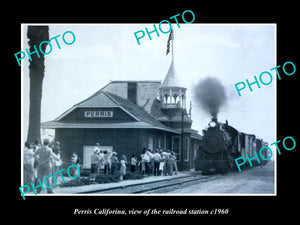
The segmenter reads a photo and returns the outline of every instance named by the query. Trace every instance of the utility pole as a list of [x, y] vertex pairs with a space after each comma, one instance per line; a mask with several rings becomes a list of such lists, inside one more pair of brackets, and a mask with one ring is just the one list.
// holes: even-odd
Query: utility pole
[[183, 152], [184, 152], [183, 148], [184, 136], [184, 110], [182, 110], [181, 121], [181, 170], [183, 170], [184, 164], [184, 156]]

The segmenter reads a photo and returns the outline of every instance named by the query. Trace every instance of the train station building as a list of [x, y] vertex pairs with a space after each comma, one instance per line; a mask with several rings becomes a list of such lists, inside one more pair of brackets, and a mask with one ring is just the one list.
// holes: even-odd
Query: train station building
[[144, 147], [148, 149], [153, 150], [160, 148], [168, 149], [176, 153], [178, 166], [179, 170], [188, 170], [194, 168], [194, 160], [201, 138], [197, 131], [191, 128], [192, 122], [191, 117], [186, 108], [186, 99], [187, 89], [181, 86], [176, 77], [173, 60], [172, 60], [169, 70], [163, 82], [146, 80], [142, 81], [112, 81], [91, 96], [75, 105], [63, 113], [57, 118], [52, 121], [45, 122], [41, 124], [42, 128], [47, 129], [55, 129], [55, 140], [60, 141], [61, 145], [61, 155], [63, 160], [69, 161], [74, 151], [83, 161], [84, 168], [90, 168], [90, 157], [96, 143], [100, 143], [100, 150], [113, 151], [118, 152], [118, 157], [124, 154], [128, 160], [133, 153], [137, 156], [141, 154]]

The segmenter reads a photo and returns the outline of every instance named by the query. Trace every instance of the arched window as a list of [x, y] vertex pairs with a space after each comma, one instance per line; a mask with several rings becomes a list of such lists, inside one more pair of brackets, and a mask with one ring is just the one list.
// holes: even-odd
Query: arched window
[[180, 101], [179, 96], [178, 94], [174, 94], [173, 96], [174, 102], [172, 102], [176, 104]]
[[166, 94], [164, 96], [164, 104], [168, 104], [169, 100], [169, 96], [170, 95]]

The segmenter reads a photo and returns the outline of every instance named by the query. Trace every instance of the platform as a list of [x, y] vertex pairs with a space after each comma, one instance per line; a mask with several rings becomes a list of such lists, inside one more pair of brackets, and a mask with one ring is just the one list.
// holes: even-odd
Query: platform
[[[133, 184], [143, 184], [150, 183], [156, 181], [166, 180], [180, 177], [184, 177], [192, 174], [195, 172], [185, 171], [184, 172], [180, 172], [179, 171], [177, 175], [169, 176], [147, 176], [141, 179], [129, 180], [125, 180], [117, 182], [112, 183], [94, 184], [86, 185], [71, 187], [55, 187], [53, 190], [54, 193], [49, 194], [45, 192], [41, 192], [38, 196], [59, 195], [74, 195], [72, 194], [81, 195], [88, 195], [86, 194], [77, 194], [79, 193], [86, 192], [90, 192], [101, 189], [115, 188], [122, 187]], [[36, 195], [32, 192], [29, 193], [24, 195], [27, 196], [34, 196]], [[67, 178], [66, 181], [70, 180], [71, 179]]]

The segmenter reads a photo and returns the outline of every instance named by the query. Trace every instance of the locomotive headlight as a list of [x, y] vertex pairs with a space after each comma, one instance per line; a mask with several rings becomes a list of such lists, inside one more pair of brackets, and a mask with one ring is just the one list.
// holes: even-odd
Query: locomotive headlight
[[214, 121], [210, 121], [208, 125], [211, 127], [216, 127], [217, 125], [218, 124]]

